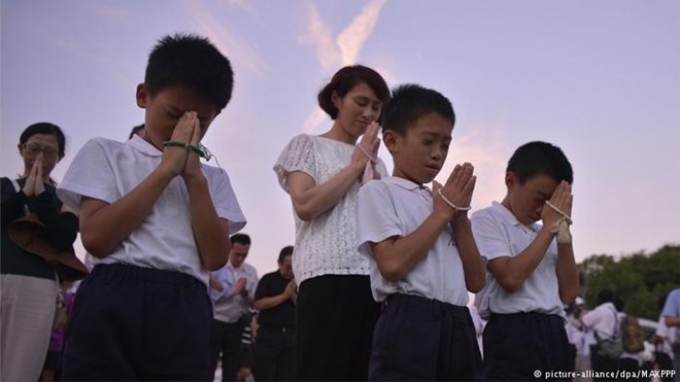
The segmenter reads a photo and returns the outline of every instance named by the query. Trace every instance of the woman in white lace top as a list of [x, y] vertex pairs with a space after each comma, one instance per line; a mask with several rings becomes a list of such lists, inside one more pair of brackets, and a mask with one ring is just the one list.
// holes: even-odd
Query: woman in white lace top
[[318, 94], [319, 106], [334, 120], [330, 130], [318, 136], [304, 134], [296, 136], [286, 145], [274, 168], [282, 187], [291, 197], [296, 225], [296, 238], [293, 269], [299, 288], [296, 325], [298, 353], [298, 381], [340, 380], [347, 381], [366, 380], [374, 325], [380, 309], [371, 296], [368, 261], [358, 253], [356, 238], [357, 193], [362, 182], [387, 174], [384, 164], [377, 156], [379, 143], [377, 122], [384, 102], [389, 99], [389, 90], [383, 78], [375, 71], [365, 66], [355, 65], [342, 68]]

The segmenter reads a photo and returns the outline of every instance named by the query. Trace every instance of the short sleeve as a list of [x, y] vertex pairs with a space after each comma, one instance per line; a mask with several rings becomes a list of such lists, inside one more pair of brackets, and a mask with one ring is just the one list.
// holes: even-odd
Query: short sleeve
[[371, 259], [370, 243], [379, 243], [391, 237], [403, 235], [403, 228], [396, 211], [393, 199], [386, 183], [379, 180], [372, 180], [361, 187], [358, 194], [357, 221], [357, 228], [358, 250], [364, 256]]
[[315, 154], [315, 150], [314, 143], [310, 135], [304, 134], [295, 137], [286, 145], [279, 157], [273, 169], [277, 175], [279, 183], [284, 190], [288, 193], [287, 181], [287, 177], [290, 173], [298, 171], [306, 173], [310, 176], [317, 182], [320, 182], [316, 175]]
[[511, 256], [512, 252], [509, 240], [504, 236], [501, 224], [491, 215], [489, 210], [486, 209], [475, 212], [471, 217], [471, 224], [474, 238], [481, 256], [488, 261], [498, 258]]
[[210, 192], [217, 215], [222, 219], [226, 219], [229, 223], [229, 234], [234, 234], [241, 230], [246, 224], [246, 220], [231, 184], [230, 179], [226, 171], [220, 170], [213, 167], [207, 167], [211, 172]]
[[75, 211], [79, 211], [81, 197], [83, 196], [100, 200], [110, 204], [123, 197], [118, 192], [115, 174], [107, 154], [107, 141], [98, 137], [87, 142], [78, 152], [70, 165], [59, 186], [57, 192], [60, 199], [69, 207]]

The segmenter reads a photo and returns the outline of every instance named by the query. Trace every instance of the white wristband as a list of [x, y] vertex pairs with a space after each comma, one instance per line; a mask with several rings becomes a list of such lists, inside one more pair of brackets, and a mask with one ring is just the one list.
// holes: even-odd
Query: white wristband
[[445, 203], [449, 205], [452, 209], [459, 211], [467, 211], [471, 209], [471, 207], [470, 206], [462, 207], [457, 206], [447, 199], [443, 194], [440, 187], [440, 189], [438, 189], [438, 193], [439, 195]]

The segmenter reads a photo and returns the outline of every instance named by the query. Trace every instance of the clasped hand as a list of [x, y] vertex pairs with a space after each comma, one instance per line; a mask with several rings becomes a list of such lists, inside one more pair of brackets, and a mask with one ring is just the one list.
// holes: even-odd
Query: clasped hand
[[[545, 226], [549, 227], [553, 227], [554, 224], [566, 217], [569, 217], [569, 223], [571, 223], [572, 206], [573, 198], [571, 185], [567, 181], [562, 181], [556, 188], [549, 201], [555, 208], [553, 208], [548, 205], [544, 206], [541, 212], [541, 218]], [[559, 211], [563, 212], [564, 214], [560, 213]]]
[[36, 158], [30, 171], [26, 179], [25, 185], [22, 190], [24, 194], [28, 197], [37, 196], [41, 194], [45, 191], [44, 183], [43, 168], [43, 153], [41, 152]]
[[190, 144], [185, 146], [165, 146], [160, 164], [166, 166], [175, 175], [180, 175], [186, 180], [202, 175], [200, 163], [200, 156], [191, 146], [196, 147], [200, 144], [201, 134], [200, 123], [196, 112], [192, 111], [187, 111], [179, 120], [172, 134], [171, 141], [178, 142], [184, 142]]
[[376, 178], [376, 174], [378, 174], [375, 168], [377, 161], [377, 155], [380, 143], [380, 139], [378, 137], [378, 133], [380, 128], [377, 122], [374, 121], [369, 124], [366, 131], [354, 151], [351, 158], [352, 162], [357, 163], [363, 168], [366, 168], [368, 163], [371, 162], [371, 168], [373, 171], [372, 178]]
[[474, 168], [472, 164], [466, 162], [462, 165], [456, 165], [449, 176], [445, 184], [442, 185], [435, 181], [433, 183], [433, 197], [434, 211], [445, 215], [449, 221], [462, 217], [467, 216], [467, 211], [469, 210], [476, 181], [476, 177], [474, 174]]

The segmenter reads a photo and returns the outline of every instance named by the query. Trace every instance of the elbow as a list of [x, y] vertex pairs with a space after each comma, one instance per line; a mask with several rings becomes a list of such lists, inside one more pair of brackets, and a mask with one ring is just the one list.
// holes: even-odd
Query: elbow
[[523, 284], [522, 280], [517, 279], [512, 277], [506, 277], [498, 278], [496, 279], [498, 283], [506, 292], [511, 294], [517, 292], [521, 288]]
[[294, 209], [297, 216], [303, 221], [309, 221], [315, 218], [316, 217], [314, 213], [308, 208], [307, 207], [302, 205], [294, 204]]
[[561, 294], [561, 301], [566, 305], [568, 305], [574, 302], [577, 297], [579, 296], [579, 292], [577, 288], [572, 290], [568, 291]]
[[293, 198], [292, 202], [295, 213], [301, 220], [305, 221], [309, 221], [314, 219], [324, 212], [319, 210], [321, 207], [316, 205], [313, 200], [309, 199], [297, 198]]
[[205, 268], [209, 271], [215, 271], [219, 270], [225, 266], [227, 262], [227, 257], [222, 257], [224, 258], [212, 258], [204, 260], [204, 264]]
[[89, 235], [84, 232], [81, 236], [82, 243], [87, 253], [97, 258], [102, 259], [111, 253], [111, 248], [103, 244], [101, 240], [100, 241], [96, 235], [89, 234]]
[[467, 288], [469, 292], [473, 293], [477, 293], [481, 291], [484, 287], [486, 284], [485, 278], [480, 278], [482, 279], [477, 279], [467, 283]]
[[407, 273], [396, 264], [384, 264], [378, 266], [380, 274], [386, 281], [391, 282], [397, 282], [401, 281], [406, 277]]
[[[222, 269], [227, 263], [229, 258], [229, 254], [231, 249], [231, 242], [227, 239], [228, 233], [218, 245], [217, 247], [210, 250], [206, 250], [204, 253], [199, 247], [199, 256], [205, 268], [210, 271], [216, 271]], [[211, 255], [204, 255], [205, 252]]]

